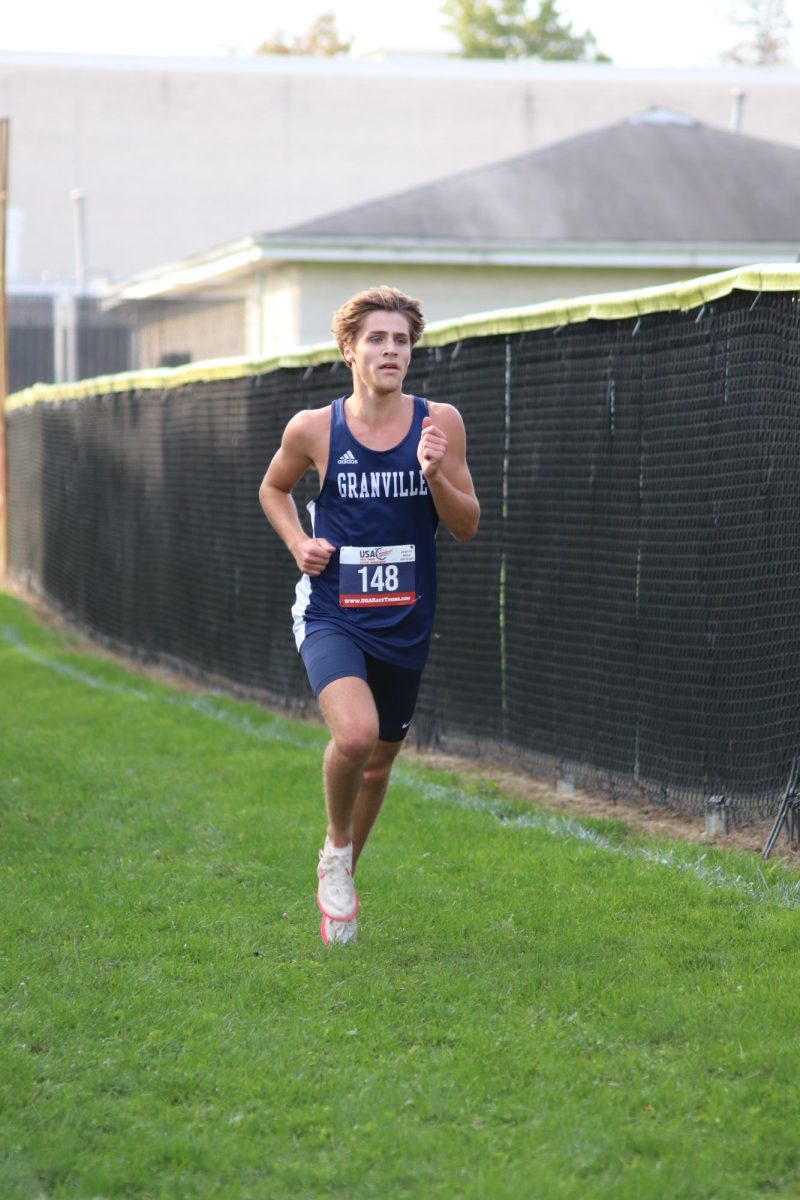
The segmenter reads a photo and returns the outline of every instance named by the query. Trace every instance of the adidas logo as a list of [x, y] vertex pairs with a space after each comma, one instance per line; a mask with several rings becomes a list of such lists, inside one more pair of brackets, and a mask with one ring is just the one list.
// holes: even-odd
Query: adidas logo
[[340, 456], [337, 461], [339, 465], [357, 465], [358, 461], [351, 451], [348, 450]]

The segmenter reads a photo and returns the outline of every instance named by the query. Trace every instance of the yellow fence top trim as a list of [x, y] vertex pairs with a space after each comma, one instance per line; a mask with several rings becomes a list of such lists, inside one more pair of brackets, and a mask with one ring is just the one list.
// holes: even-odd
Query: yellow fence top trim
[[[442, 346], [473, 337], [524, 332], [558, 327], [594, 319], [617, 320], [662, 311], [688, 311], [738, 290], [757, 292], [800, 291], [800, 264], [758, 264], [666, 285], [542, 303], [538, 305], [470, 315], [455, 321], [450, 320], [428, 325], [420, 346]], [[244, 357], [197, 362], [182, 367], [126, 372], [63, 384], [37, 384], [7, 397], [6, 410], [26, 407], [39, 402], [54, 402], [140, 390], [172, 388], [218, 380], [237, 379], [270, 373], [279, 369], [318, 365], [339, 360], [338, 346], [331, 342], [260, 360]]]

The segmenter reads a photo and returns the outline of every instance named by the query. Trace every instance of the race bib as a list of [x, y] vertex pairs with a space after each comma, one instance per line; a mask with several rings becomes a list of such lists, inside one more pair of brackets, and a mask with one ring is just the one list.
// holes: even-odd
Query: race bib
[[415, 582], [415, 546], [411, 545], [362, 547], [342, 546], [339, 553], [339, 603], [342, 608], [359, 607], [375, 607], [389, 605], [410, 605], [416, 603]]

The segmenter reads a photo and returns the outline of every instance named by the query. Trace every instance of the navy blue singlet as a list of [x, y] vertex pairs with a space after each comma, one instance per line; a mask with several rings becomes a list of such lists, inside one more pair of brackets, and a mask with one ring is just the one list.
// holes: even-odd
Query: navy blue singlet
[[413, 414], [410, 429], [398, 445], [386, 451], [370, 450], [355, 439], [346, 424], [343, 397], [332, 403], [328, 465], [318, 497], [308, 503], [314, 537], [325, 537], [336, 549], [322, 575], [300, 577], [292, 613], [298, 650], [306, 635], [330, 627], [345, 632], [366, 652], [383, 662], [421, 670], [427, 658], [435, 605], [436, 577], [435, 535], [439, 519], [416, 455], [423, 419], [428, 413], [428, 401], [413, 396]]

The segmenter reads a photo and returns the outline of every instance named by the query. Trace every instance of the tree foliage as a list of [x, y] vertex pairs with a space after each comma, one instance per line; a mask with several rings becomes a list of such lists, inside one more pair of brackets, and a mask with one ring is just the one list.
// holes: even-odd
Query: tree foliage
[[335, 13], [328, 11], [317, 16], [303, 36], [287, 39], [282, 30], [277, 30], [270, 39], [263, 42], [254, 52], [258, 55], [301, 55], [329, 57], [349, 53], [354, 39], [342, 40], [338, 31]]
[[444, 28], [455, 35], [461, 46], [461, 56], [468, 58], [504, 58], [515, 59], [531, 57], [550, 60], [585, 61], [611, 61], [607, 56], [599, 52], [594, 35], [589, 31], [579, 34], [574, 33], [570, 22], [559, 13], [558, 0], [540, 0], [536, 12], [528, 11], [528, 0], [445, 0], [441, 10], [446, 18]]
[[792, 23], [786, 12], [785, 0], [735, 0], [730, 9], [729, 22], [744, 33], [743, 39], [721, 56], [723, 62], [736, 65], [764, 65], [768, 66], [787, 65], [791, 63], [788, 36]]

